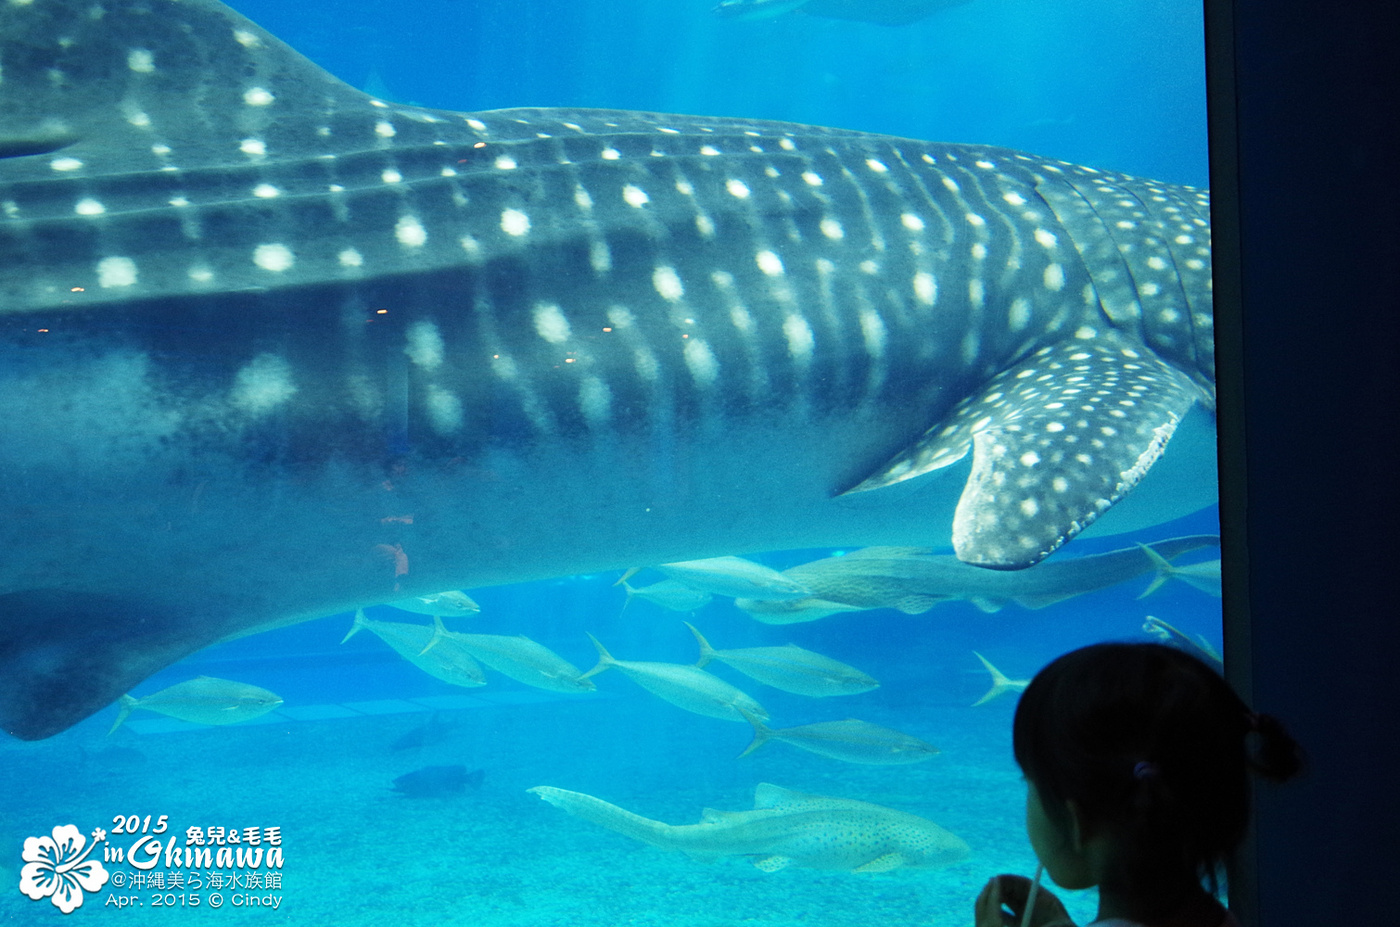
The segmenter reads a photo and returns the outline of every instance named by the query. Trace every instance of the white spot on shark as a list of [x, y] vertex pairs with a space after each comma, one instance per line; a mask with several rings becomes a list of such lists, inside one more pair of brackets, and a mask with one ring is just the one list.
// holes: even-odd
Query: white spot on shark
[[456, 395], [436, 384], [430, 384], [427, 388], [426, 407], [430, 424], [434, 431], [441, 435], [448, 435], [461, 429], [464, 420], [462, 402]]
[[97, 263], [96, 268], [99, 286], [103, 288], [114, 288], [132, 286], [137, 282], [137, 266], [131, 258], [114, 256], [104, 258]]
[[590, 265], [596, 274], [603, 274], [609, 271], [612, 266], [611, 252], [606, 242], [602, 240], [595, 240], [589, 243], [589, 257]]
[[66, 172], [81, 169], [84, 165], [82, 161], [76, 158], [68, 157], [61, 157], [53, 160], [50, 164], [51, 169], [61, 172]]
[[1031, 304], [1024, 297], [1018, 297], [1012, 301], [1008, 311], [1008, 326], [1011, 331], [1017, 332], [1023, 331], [1028, 325], [1031, 317]]
[[653, 273], [653, 286], [662, 297], [670, 301], [677, 301], [684, 295], [684, 288], [679, 277], [673, 268], [664, 265], [656, 268]]
[[756, 262], [759, 268], [767, 276], [779, 276], [784, 274], [784, 268], [781, 259], [773, 252], [769, 250], [763, 250], [756, 253]]
[[291, 250], [282, 243], [267, 243], [257, 246], [254, 250], [253, 259], [255, 264], [265, 270], [273, 272], [284, 272], [293, 266], [295, 258]]
[[237, 373], [229, 401], [243, 411], [256, 415], [271, 411], [291, 398], [298, 391], [291, 377], [290, 367], [286, 360], [280, 356], [269, 353], [261, 353]]
[[873, 358], [883, 357], [887, 335], [887, 331], [882, 319], [877, 313], [869, 309], [860, 310], [859, 319], [864, 343], [868, 355]]
[[261, 87], [255, 87], [245, 91], [243, 98], [245, 104], [252, 106], [267, 106], [274, 102], [275, 98], [274, 94]]
[[407, 330], [404, 351], [413, 364], [426, 370], [434, 370], [442, 364], [444, 356], [444, 343], [437, 325], [431, 321], [421, 320], [412, 324]]
[[402, 216], [398, 221], [395, 228], [395, 238], [403, 245], [407, 247], [421, 247], [427, 241], [427, 232], [417, 218], [413, 216]]
[[580, 411], [590, 427], [597, 428], [606, 424], [611, 412], [612, 393], [608, 385], [598, 377], [589, 375], [584, 377], [580, 383], [579, 400]]
[[518, 209], [508, 208], [502, 212], [500, 224], [502, 228], [507, 234], [518, 237], [527, 234], [530, 228], [530, 221], [527, 215]]
[[933, 274], [926, 271], [919, 271], [914, 274], [913, 281], [913, 287], [914, 293], [919, 302], [925, 305], [931, 306], [935, 304], [937, 297], [937, 283]]
[[154, 55], [150, 50], [137, 48], [130, 51], [127, 57], [127, 65], [130, 70], [137, 73], [153, 73], [155, 69]]
[[540, 303], [535, 306], [533, 314], [535, 330], [546, 341], [552, 344], [560, 344], [568, 340], [571, 334], [571, 326], [558, 305], [550, 303]]
[[707, 387], [713, 384], [718, 374], [718, 363], [712, 351], [704, 341], [698, 338], [691, 338], [686, 340], [683, 352], [684, 359], [693, 379], [698, 386]]
[[105, 206], [98, 200], [90, 198], [84, 198], [75, 204], [74, 210], [77, 214], [87, 216], [94, 216], [103, 214], [106, 210]]
[[801, 315], [791, 314], [784, 319], [783, 326], [784, 335], [787, 341], [789, 354], [801, 365], [806, 365], [812, 358], [814, 346], [814, 336], [809, 324]]

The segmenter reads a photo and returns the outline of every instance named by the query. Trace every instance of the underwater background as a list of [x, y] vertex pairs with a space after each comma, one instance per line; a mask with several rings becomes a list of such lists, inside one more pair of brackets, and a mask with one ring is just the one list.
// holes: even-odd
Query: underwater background
[[[689, 615], [626, 599], [613, 573], [470, 591], [482, 613], [446, 621], [454, 630], [530, 636], [581, 668], [593, 665], [592, 632], [620, 659], [693, 662], [697, 651], [686, 618], [719, 649], [793, 643], [853, 665], [881, 681], [873, 692], [817, 700], [768, 689], [722, 666], [709, 667], [762, 701], [777, 728], [856, 716], [930, 741], [940, 754], [911, 766], [852, 765], [773, 743], [740, 760], [749, 727], [681, 711], [614, 671], [597, 676], [597, 693], [573, 696], [531, 689], [488, 670], [488, 686], [462, 690], [421, 673], [370, 633], [342, 642], [352, 618], [344, 614], [212, 647], [146, 680], [138, 697], [204, 673], [265, 687], [284, 699], [280, 709], [246, 724], [206, 728], [139, 711], [109, 738], [115, 707], [45, 742], [0, 741], [0, 923], [52, 923], [64, 915], [17, 892], [20, 841], [70, 821], [85, 831], [124, 816], [168, 815], [173, 827], [280, 828], [285, 856], [280, 888], [234, 886], [221, 908], [188, 905], [189, 889], [104, 888], [68, 917], [135, 922], [379, 925], [763, 927], [970, 924], [975, 894], [993, 873], [1035, 871], [1022, 820], [1024, 788], [1009, 749], [1014, 692], [973, 708], [991, 682], [974, 649], [1012, 678], [1027, 678], [1059, 653], [1098, 639], [1149, 639], [1140, 629], [1148, 613], [1220, 646], [1220, 600], [1177, 581], [1139, 601], [1152, 576], [1033, 611], [1012, 604], [992, 614], [958, 601], [913, 616], [890, 610], [854, 612], [789, 626], [760, 625], [723, 597]], [[242, 0], [231, 5], [349, 83], [391, 100], [459, 111], [524, 106], [587, 106], [791, 120], [943, 141], [988, 143], [1176, 183], [1208, 186], [1201, 8], [1189, 0], [974, 0], [899, 28], [791, 14], [750, 21], [717, 18], [707, 0]], [[746, 810], [759, 782], [886, 805], [930, 818], [968, 842], [972, 855], [947, 869], [857, 875], [791, 868], [766, 874], [738, 857], [704, 862], [648, 846], [566, 815], [525, 792], [540, 784], [589, 793], [668, 824], [695, 823], [702, 808]], [[417, 799], [390, 790], [394, 779], [422, 767], [460, 764], [482, 774], [478, 788]], [[1218, 529], [1214, 508], [1142, 535], [1075, 540], [1061, 558]], [[756, 558], [781, 569], [830, 554], [829, 550], [758, 554]], [[1062, 893], [1080, 923], [1093, 918], [1093, 894]], [[396, 740], [431, 722], [429, 742], [391, 750]], [[233, 903], [234, 895], [280, 898], [277, 908]], [[430, 619], [379, 608], [370, 617], [425, 623]], [[114, 894], [141, 899], [129, 908], [107, 903]]]

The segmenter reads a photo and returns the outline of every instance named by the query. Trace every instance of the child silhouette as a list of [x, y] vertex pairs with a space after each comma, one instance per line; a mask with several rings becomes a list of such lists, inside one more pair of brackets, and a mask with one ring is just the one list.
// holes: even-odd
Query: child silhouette
[[[1277, 782], [1288, 779], [1301, 769], [1301, 749], [1275, 718], [1250, 711], [1215, 671], [1194, 657], [1165, 645], [1105, 643], [1082, 648], [1059, 657], [1034, 677], [1019, 701], [1013, 727], [1014, 755], [1027, 781], [1027, 830], [1034, 852], [1054, 882], [1067, 889], [1099, 888], [1097, 927], [1238, 927], [1216, 898], [1217, 876], [1224, 859], [1242, 840], [1249, 817], [1251, 772]], [[976, 927], [1073, 927], [1064, 905], [1051, 892], [1039, 891], [1027, 919], [1025, 909], [1032, 894], [1030, 879], [998, 874], [984, 887], [975, 904]]]

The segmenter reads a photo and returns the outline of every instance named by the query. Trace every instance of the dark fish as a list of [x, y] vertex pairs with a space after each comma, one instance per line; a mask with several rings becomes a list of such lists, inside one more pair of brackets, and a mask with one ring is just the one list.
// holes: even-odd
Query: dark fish
[[463, 722], [442, 719], [438, 714], [434, 713], [427, 722], [408, 731], [390, 744], [390, 750], [394, 752], [434, 745], [443, 742], [449, 734], [462, 726]]
[[458, 764], [425, 767], [395, 778], [392, 789], [410, 798], [440, 797], [462, 793], [466, 788], [479, 789], [484, 778], [484, 770], [468, 771], [466, 766]]

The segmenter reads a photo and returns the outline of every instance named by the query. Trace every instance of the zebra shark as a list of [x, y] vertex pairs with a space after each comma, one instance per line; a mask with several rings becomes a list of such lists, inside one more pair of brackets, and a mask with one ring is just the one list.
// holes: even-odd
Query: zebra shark
[[529, 109], [459, 113], [396, 105], [350, 88], [217, 0], [4, 0], [0, 23], [0, 547], [0, 727], [21, 739], [46, 738], [110, 703], [147, 675], [216, 639], [441, 590], [789, 547], [947, 544], [966, 562], [1001, 570], [1030, 567], [1107, 511], [1116, 531], [1161, 522], [1214, 501], [1208, 193], [984, 146], [933, 143], [775, 122], [601, 110]]

